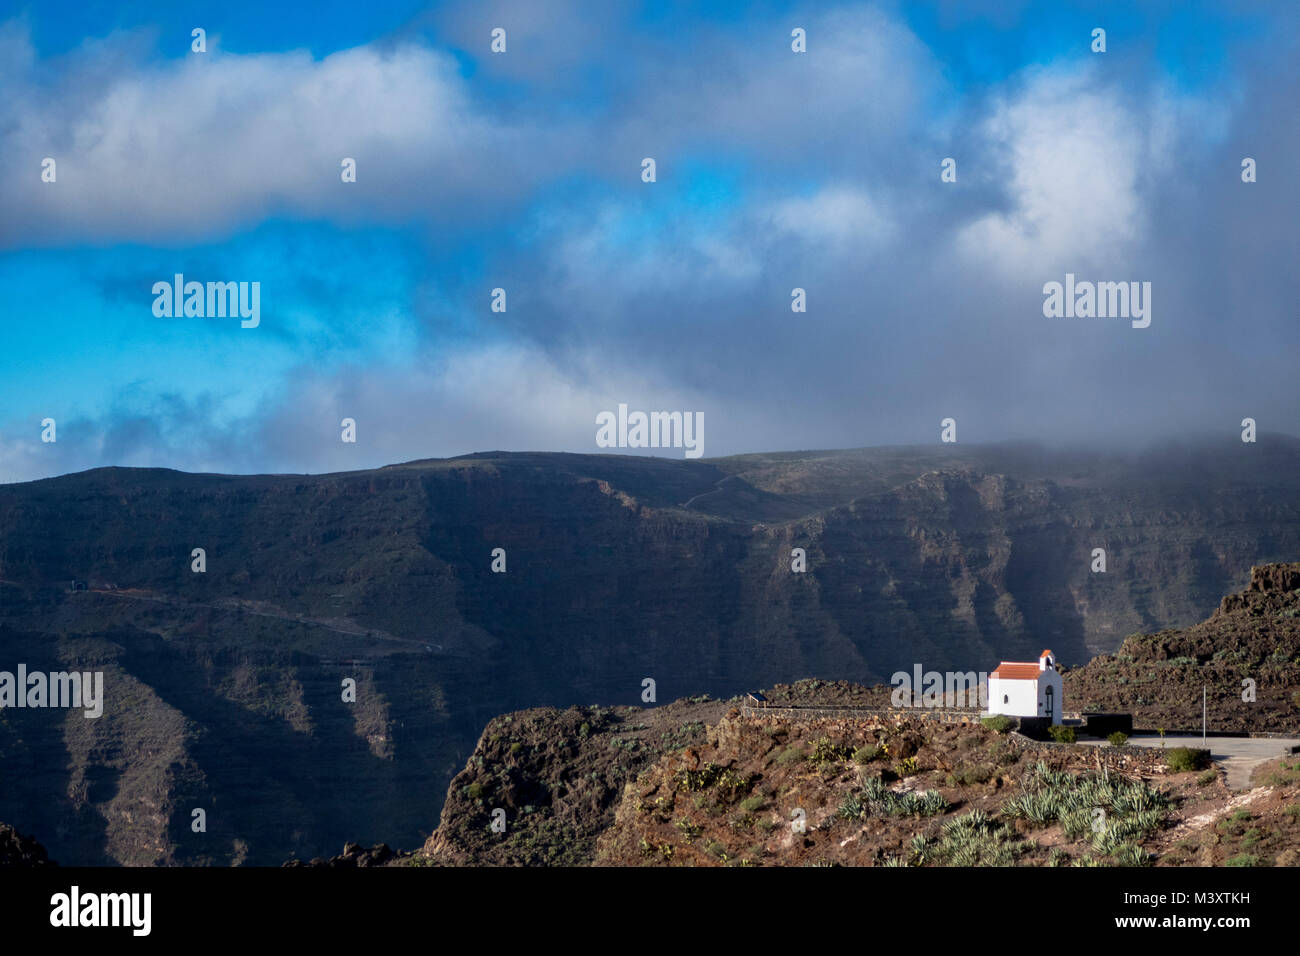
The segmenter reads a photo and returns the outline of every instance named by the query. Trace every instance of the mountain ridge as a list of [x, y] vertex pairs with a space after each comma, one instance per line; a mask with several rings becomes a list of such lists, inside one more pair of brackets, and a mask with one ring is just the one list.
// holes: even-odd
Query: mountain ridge
[[[33, 668], [102, 667], [109, 698], [103, 719], [79, 723], [45, 711], [0, 711], [0, 819], [37, 834], [61, 862], [272, 863], [318, 856], [349, 841], [415, 846], [429, 833], [448, 786], [491, 717], [527, 707], [638, 703], [647, 677], [663, 701], [706, 692], [720, 697], [805, 676], [874, 683], [903, 668], [980, 670], [1051, 645], [1065, 664], [1116, 651], [1125, 635], [1195, 622], [1246, 581], [1251, 565], [1300, 556], [1300, 442], [1287, 438], [1261, 451], [1225, 442], [1112, 457], [1018, 446], [963, 446], [755, 455], [693, 461], [616, 455], [492, 454], [322, 475], [211, 476], [161, 470], [102, 469], [0, 488], [0, 655]], [[1093, 546], [1108, 548], [1107, 574], [1089, 571]], [[192, 834], [188, 813], [208, 809], [209, 833]], [[355, 705], [340, 701], [340, 683], [350, 676], [359, 686]], [[808, 572], [791, 572], [791, 549], [805, 549]], [[506, 574], [491, 571], [495, 547], [506, 550]], [[206, 549], [206, 572], [190, 571], [196, 547]]]

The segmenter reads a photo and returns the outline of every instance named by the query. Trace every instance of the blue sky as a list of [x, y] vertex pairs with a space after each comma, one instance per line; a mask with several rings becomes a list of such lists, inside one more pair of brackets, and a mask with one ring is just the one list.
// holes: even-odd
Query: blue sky
[[[1248, 414], [1266, 431], [1296, 432], [1296, 102], [1297, 18], [1291, 3], [930, 2], [926, 3], [591, 3], [574, 0], [429, 4], [55, 3], [0, 6], [0, 150], [11, 173], [0, 185], [0, 480], [23, 480], [114, 463], [234, 472], [331, 470], [496, 448], [595, 451], [595, 414], [618, 405], [705, 412], [708, 453], [937, 441], [939, 419], [957, 417], [963, 440], [1141, 438], [1233, 429]], [[1150, 329], [1112, 320], [1066, 322], [1042, 316], [1042, 286], [1070, 271], [1094, 280], [1151, 281], [1155, 306]], [[254, 330], [232, 319], [154, 316], [151, 286], [180, 272], [191, 280], [260, 282], [262, 319]], [[341, 418], [359, 421], [357, 444], [339, 443]], [[958, 182], [940, 183], [939, 161], [957, 158]], [[807, 289], [809, 312], [790, 312], [791, 288]], [[489, 52], [491, 29], [507, 29], [507, 52]], [[1258, 182], [1240, 181], [1244, 156], [1258, 161]], [[340, 181], [341, 158], [357, 160], [357, 182]], [[39, 440], [44, 417], [58, 421], [57, 443]], [[807, 30], [807, 53], [790, 51], [792, 28]], [[1107, 52], [1090, 51], [1092, 28], [1107, 30]], [[657, 182], [641, 182], [641, 159], [656, 159]], [[207, 30], [207, 52], [190, 50], [192, 28]], [[57, 181], [41, 182], [43, 158], [57, 160]], [[489, 308], [496, 287], [507, 289], [507, 312]]]

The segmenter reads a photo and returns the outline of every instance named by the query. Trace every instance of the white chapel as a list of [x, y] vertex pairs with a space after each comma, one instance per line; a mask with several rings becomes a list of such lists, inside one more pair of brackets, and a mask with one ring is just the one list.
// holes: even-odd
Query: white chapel
[[1001, 662], [988, 678], [987, 700], [989, 713], [1023, 717], [1047, 717], [1052, 724], [1061, 723], [1062, 707], [1062, 678], [1056, 667], [1055, 657], [1051, 650], [1043, 650], [1036, 663], [1022, 662]]

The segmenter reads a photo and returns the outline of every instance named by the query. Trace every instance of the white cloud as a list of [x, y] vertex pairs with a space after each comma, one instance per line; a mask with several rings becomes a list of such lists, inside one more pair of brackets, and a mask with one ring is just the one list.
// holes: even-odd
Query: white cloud
[[876, 247], [890, 238], [894, 230], [893, 218], [863, 190], [833, 185], [810, 196], [781, 200], [776, 204], [771, 217], [774, 226], [823, 251], [860, 251], [865, 246]]
[[[77, 89], [76, 73], [93, 70], [95, 58], [115, 55], [98, 48], [85, 52], [63, 87], [37, 85], [29, 59], [27, 75], [15, 79], [0, 107], [0, 151], [30, 175], [9, 175], [0, 182], [0, 202], [9, 212], [0, 228], [0, 241], [38, 243], [43, 239], [182, 239], [204, 237], [281, 212], [354, 218], [407, 218], [413, 209], [513, 195], [527, 187], [528, 158], [520, 139], [530, 134], [495, 122], [473, 108], [452, 57], [422, 47], [406, 46], [387, 52], [370, 46], [338, 52], [316, 62], [305, 51], [241, 56], [213, 51], [157, 66], [119, 69], [98, 89]], [[58, 161], [58, 181], [52, 185], [39, 182], [40, 160], [47, 155]], [[358, 182], [344, 185], [339, 178], [342, 157], [357, 159]], [[5, 48], [16, 45], [11, 28]]]
[[1137, 116], [1115, 91], [1097, 87], [1087, 72], [1062, 74], [1043, 70], [1031, 76], [1023, 90], [999, 103], [982, 128], [990, 154], [980, 164], [1000, 167], [1008, 178], [1004, 187], [1011, 208], [986, 215], [968, 226], [958, 236], [959, 245], [967, 255], [1011, 275], [1080, 268], [1099, 259], [1119, 259], [1139, 242], [1147, 221], [1139, 183], [1144, 165], [1152, 160], [1147, 138]]

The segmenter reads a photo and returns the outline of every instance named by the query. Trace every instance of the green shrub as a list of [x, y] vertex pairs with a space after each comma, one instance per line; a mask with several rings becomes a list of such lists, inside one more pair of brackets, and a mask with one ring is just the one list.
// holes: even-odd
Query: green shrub
[[1007, 733], [1014, 725], [1012, 720], [1008, 717], [1004, 715], [994, 715], [989, 717], [981, 718], [981, 724], [986, 727], [1000, 734]]
[[994, 775], [994, 768], [986, 764], [978, 764], [976, 765], [959, 765], [951, 776], [954, 784], [964, 786], [986, 783]]
[[792, 764], [801, 760], [803, 755], [801, 748], [797, 745], [790, 745], [774, 758], [776, 763], [783, 766]]
[[748, 774], [742, 774], [730, 769], [726, 769], [717, 777], [716, 786], [718, 790], [723, 791], [730, 800], [734, 800], [741, 792], [748, 793], [753, 787], [753, 777]]
[[1205, 771], [1197, 777], [1197, 785], [1203, 787], [1214, 783], [1218, 777], [1217, 771], [1212, 768]]
[[1061, 725], [1054, 725], [1049, 728], [1049, 735], [1056, 741], [1060, 743], [1072, 744], [1076, 742], [1077, 736], [1074, 728]]
[[1117, 747], [1124, 746], [1128, 740], [1128, 736], [1124, 733], [1120, 731], [1116, 731], [1108, 735], [1107, 739], [1111, 746]]
[[1209, 750], [1198, 748], [1179, 747], [1169, 749], [1166, 758], [1168, 769], [1174, 773], [1179, 773], [1205, 769], [1210, 765], [1210, 754]]
[[1009, 740], [996, 740], [988, 749], [988, 755], [997, 767], [1009, 767], [1017, 763], [1020, 759], [1020, 753], [1016, 747], [1012, 746]]
[[683, 792], [698, 792], [713, 786], [722, 774], [722, 768], [711, 762], [709, 762], [697, 770], [686, 769], [678, 772], [676, 776], [676, 790]]
[[833, 743], [828, 737], [822, 737], [814, 741], [813, 749], [808, 758], [810, 762], [820, 764], [840, 762], [848, 760], [853, 754], [850, 748]]
[[930, 842], [924, 834], [916, 834], [911, 839], [909, 845], [912, 857], [911, 861], [914, 865], [919, 866], [924, 865], [929, 859], [932, 849]]
[[1251, 854], [1240, 854], [1225, 860], [1224, 866], [1237, 867], [1253, 867], [1258, 865], [1258, 857]]
[[1300, 782], [1300, 761], [1293, 762], [1283, 759], [1278, 766], [1269, 769], [1262, 782], [1267, 786], [1287, 787]]
[[743, 800], [739, 805], [741, 809], [747, 812], [752, 812], [761, 808], [766, 804], [766, 798], [760, 795], [753, 795]]
[[700, 833], [702, 828], [692, 822], [687, 818], [677, 819], [675, 825], [682, 833], [686, 843], [692, 842]]
[[876, 759], [881, 755], [881, 748], [872, 744], [854, 749], [853, 758], [856, 763], [861, 765], [866, 764]]

